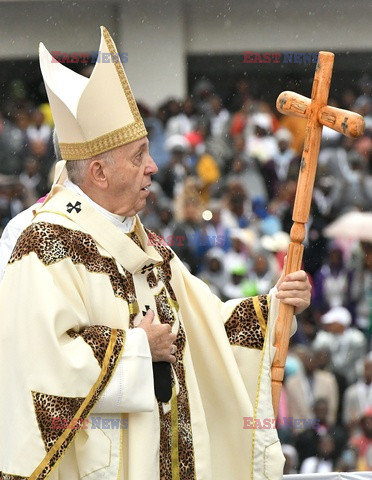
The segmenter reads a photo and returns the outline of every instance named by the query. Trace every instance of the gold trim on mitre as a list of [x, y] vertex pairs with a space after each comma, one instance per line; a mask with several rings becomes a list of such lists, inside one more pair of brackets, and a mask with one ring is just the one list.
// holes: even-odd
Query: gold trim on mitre
[[147, 136], [147, 132], [140, 114], [115, 45], [106, 28], [101, 26], [101, 34], [100, 51], [102, 60], [104, 54], [108, 54], [109, 62], [97, 61], [89, 79], [76, 73], [54, 60], [44, 45], [40, 43], [40, 65], [54, 120], [63, 160], [77, 160], [90, 158], [97, 155]]

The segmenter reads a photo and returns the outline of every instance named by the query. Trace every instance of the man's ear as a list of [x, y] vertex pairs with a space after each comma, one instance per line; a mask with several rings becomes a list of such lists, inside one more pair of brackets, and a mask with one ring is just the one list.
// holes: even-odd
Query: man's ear
[[98, 159], [93, 161], [89, 164], [88, 171], [88, 175], [90, 179], [91, 183], [93, 183], [97, 187], [101, 189], [106, 189], [108, 185], [108, 181], [105, 163]]

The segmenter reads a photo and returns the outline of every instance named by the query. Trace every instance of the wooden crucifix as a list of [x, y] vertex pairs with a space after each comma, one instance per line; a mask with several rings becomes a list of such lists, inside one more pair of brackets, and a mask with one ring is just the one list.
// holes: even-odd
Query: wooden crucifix
[[[358, 137], [364, 133], [364, 119], [356, 113], [328, 106], [327, 104], [334, 60], [334, 54], [330, 52], [319, 52], [312, 89], [311, 99], [289, 91], [280, 94], [276, 104], [278, 111], [287, 115], [293, 115], [308, 118], [303, 151], [292, 219], [294, 223], [290, 233], [291, 240], [288, 249], [286, 268], [286, 274], [296, 271], [301, 269], [303, 250], [302, 243], [305, 237], [305, 225], [309, 217], [313, 189], [323, 126], [327, 126], [349, 137]], [[278, 317], [275, 330], [275, 342], [276, 352], [271, 370], [272, 380], [272, 398], [275, 417], [277, 416], [281, 389], [284, 373], [284, 367], [288, 350], [290, 331], [294, 310], [292, 306], [280, 303]]]

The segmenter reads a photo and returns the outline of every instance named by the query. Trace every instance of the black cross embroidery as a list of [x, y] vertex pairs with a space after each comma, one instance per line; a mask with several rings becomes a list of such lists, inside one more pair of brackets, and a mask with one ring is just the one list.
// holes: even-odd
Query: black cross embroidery
[[304, 157], [302, 157], [300, 167], [301, 171], [306, 167], [306, 163]]
[[142, 313], [144, 316], [145, 316], [147, 312], [150, 308], [150, 306], [149, 305], [145, 305], [145, 309], [147, 310], [143, 310]]
[[348, 117], [345, 117], [344, 121], [341, 125], [341, 126], [343, 130], [344, 135], [345, 133], [348, 128]]
[[279, 104], [280, 102], [280, 107], [283, 108], [283, 106], [287, 103], [287, 99], [288, 98], [285, 97], [281, 98]]
[[147, 272], [148, 271], [152, 270], [152, 269], [154, 265], [152, 264], [147, 265], [143, 266], [141, 270], [141, 274], [143, 274]]
[[74, 206], [70, 201], [66, 206], [68, 214], [72, 212], [72, 210], [76, 210], [76, 213], [79, 213], [81, 210], [81, 202], [77, 201]]

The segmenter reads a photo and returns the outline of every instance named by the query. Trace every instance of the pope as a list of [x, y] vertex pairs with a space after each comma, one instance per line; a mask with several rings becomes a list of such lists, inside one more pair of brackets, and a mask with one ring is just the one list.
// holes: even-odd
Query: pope
[[106, 29], [102, 27], [99, 52], [110, 54], [116, 62], [96, 63], [90, 79], [83, 77], [53, 59], [44, 46], [40, 45], [40, 65], [54, 118], [62, 158], [61, 173], [48, 196], [35, 210], [32, 222], [21, 234], [8, 262], [0, 288], [2, 315], [0, 326], [0, 382], [0, 478], [15, 479], [22, 478], [72, 480], [82, 479], [176, 480], [277, 479], [282, 477], [283, 457], [275, 429], [242, 429], [243, 417], [252, 417], [254, 421], [272, 417], [270, 366], [274, 355], [273, 332], [279, 301], [293, 305], [297, 314], [310, 304], [310, 287], [305, 272], [299, 271], [282, 278], [267, 295], [233, 300], [224, 303], [209, 290], [206, 284], [191, 275], [173, 251], [143, 225], [136, 214], [145, 207], [156, 165], [150, 155], [147, 133], [113, 42]]

